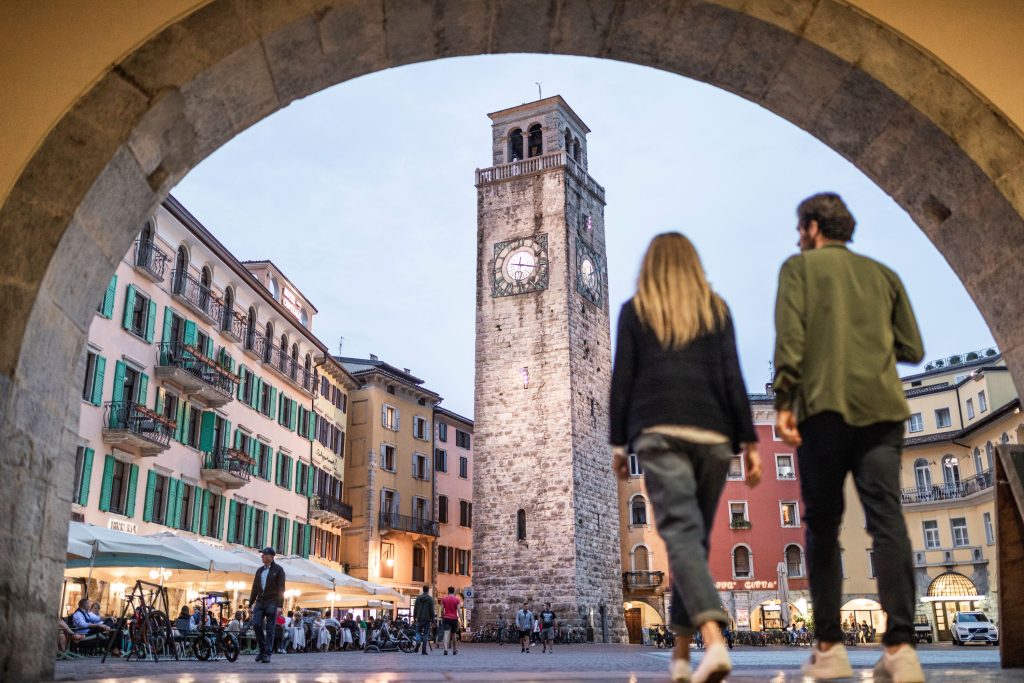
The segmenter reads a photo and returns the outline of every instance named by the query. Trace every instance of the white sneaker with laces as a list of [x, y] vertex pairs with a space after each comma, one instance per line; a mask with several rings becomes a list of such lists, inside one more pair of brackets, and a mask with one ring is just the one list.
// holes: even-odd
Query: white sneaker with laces
[[892, 654], [886, 651], [874, 666], [874, 676], [876, 680], [884, 680], [896, 683], [925, 683], [925, 677], [915, 649], [909, 645], [905, 645]]
[[669, 665], [670, 676], [673, 683], [689, 683], [691, 678], [691, 666], [689, 660], [672, 658]]
[[800, 669], [805, 676], [820, 680], [828, 680], [852, 677], [853, 673], [845, 646], [840, 643], [833, 644], [828, 651], [819, 650], [819, 644], [815, 643], [812, 648], [812, 653], [810, 659]]
[[705, 648], [701, 661], [691, 679], [691, 683], [720, 683], [731, 671], [731, 665], [726, 644], [722, 643], [717, 643]]

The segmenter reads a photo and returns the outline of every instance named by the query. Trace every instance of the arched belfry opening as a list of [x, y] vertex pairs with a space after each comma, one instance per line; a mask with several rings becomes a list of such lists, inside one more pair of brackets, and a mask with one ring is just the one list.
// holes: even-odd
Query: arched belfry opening
[[[0, 600], [19, 605], [22, 628], [8, 628], [0, 649], [0, 679], [31, 681], [53, 677], [53, 632], [38, 625], [51, 623], [65, 560], [75, 433], [59, 426], [73, 423], [79, 406], [54, 397], [75, 397], [79, 377], [51, 369], [78, 366], [97, 299], [144, 222], [173, 186], [203, 159], [242, 131], [297, 99], [361, 75], [413, 62], [498, 52], [546, 52], [606, 58], [658, 68], [729, 90], [798, 125], [852, 162], [906, 210], [947, 259], [990, 324], [1018, 387], [1024, 385], [1024, 300], [1006, 285], [1024, 274], [1024, 142], [1020, 123], [986, 98], [985, 89], [853, 0], [787, 4], [786, 12], [765, 11], [766, 4], [700, 0], [683, 3], [590, 3], [585, 0], [561, 0], [559, 13], [526, 13], [502, 2], [482, 21], [478, 3], [440, 3], [434, 13], [383, 12], [379, 0], [326, 0], [316, 3], [240, 3], [212, 0], [187, 13], [172, 10], [131, 27], [112, 17], [126, 37], [79, 74], [58, 113], [46, 114], [39, 132], [25, 130], [30, 143], [10, 164], [13, 174], [0, 192], [0, 262], [4, 325], [0, 329], [0, 456], [0, 498], [19, 511], [17, 522], [0, 527], [0, 545], [23, 564], [0, 588]], [[933, 7], [912, 16], [909, 25], [930, 23]], [[263, 339], [253, 324], [252, 338], [271, 347], [273, 331]]]
[[528, 148], [528, 157], [531, 158], [543, 155], [543, 132], [540, 124], [535, 124], [529, 127]]
[[511, 162], [523, 160], [524, 156], [523, 152], [524, 146], [523, 134], [522, 130], [517, 128], [512, 131], [509, 136], [508, 149], [508, 161]]

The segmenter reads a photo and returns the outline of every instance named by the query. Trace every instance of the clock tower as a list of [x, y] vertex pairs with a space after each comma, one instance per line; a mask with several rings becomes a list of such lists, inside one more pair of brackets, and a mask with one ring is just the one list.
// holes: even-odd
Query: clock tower
[[473, 557], [474, 623], [491, 624], [501, 615], [510, 620], [525, 600], [532, 608], [549, 601], [562, 624], [594, 628], [595, 640], [622, 641], [624, 636], [617, 491], [607, 439], [611, 355], [604, 216], [605, 192], [589, 174], [586, 135], [591, 131], [559, 95], [490, 114], [492, 122], [492, 166], [475, 172], [478, 194], [474, 500], [476, 504]]

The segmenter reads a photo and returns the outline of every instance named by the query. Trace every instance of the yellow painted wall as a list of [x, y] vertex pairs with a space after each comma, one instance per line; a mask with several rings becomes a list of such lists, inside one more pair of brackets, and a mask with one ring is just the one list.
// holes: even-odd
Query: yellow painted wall
[[[0, 204], [46, 134], [77, 98], [87, 91], [109, 68], [158, 31], [205, 4], [208, 0], [7, 0], [0, 4], [0, 122]], [[1024, 6], [1017, 0], [986, 0], [980, 3], [955, 0], [849, 0], [851, 4], [886, 23], [932, 53], [971, 83], [975, 89], [1001, 109], [1019, 128], [1024, 128], [1024, 94], [1020, 74], [1024, 73], [1024, 51], [1019, 49], [1019, 37], [1024, 34]]]

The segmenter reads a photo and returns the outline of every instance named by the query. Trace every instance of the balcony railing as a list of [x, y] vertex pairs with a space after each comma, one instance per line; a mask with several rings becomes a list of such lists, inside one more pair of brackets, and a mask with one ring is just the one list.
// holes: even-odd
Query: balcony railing
[[562, 167], [582, 185], [591, 191], [603, 201], [605, 196], [605, 190], [584, 170], [582, 166], [564, 151], [560, 150], [551, 153], [484, 169], [476, 169], [476, 185], [478, 186], [556, 168]]
[[223, 309], [223, 301], [214, 294], [212, 290], [186, 271], [174, 270], [172, 274], [172, 293], [186, 303], [194, 310], [205, 317], [208, 321], [219, 325], [222, 319]]
[[739, 519], [735, 518], [730, 521], [730, 528], [736, 530], [744, 530], [752, 528], [751, 521], [744, 519]]
[[[201, 381], [202, 385], [189, 385], [184, 387], [189, 393], [201, 393], [203, 399], [213, 399], [220, 405], [230, 401], [234, 395], [237, 378], [231, 371], [221, 367], [213, 360], [204, 355], [198, 348], [180, 341], [174, 342], [163, 342], [158, 345], [157, 360], [158, 368], [176, 368]], [[182, 381], [182, 377], [168, 377], [182, 385], [189, 383]], [[211, 395], [209, 391], [204, 391], [204, 385], [213, 389], [219, 397]], [[165, 374], [157, 372], [159, 377]]]
[[244, 337], [244, 350], [249, 353], [265, 361], [269, 358], [267, 347], [268, 347], [267, 338], [260, 332], [254, 329], [251, 333], [247, 331]]
[[313, 380], [313, 370], [307, 370], [299, 360], [291, 358], [287, 349], [271, 344], [264, 351], [263, 357], [268, 365], [293, 383], [309, 393], [312, 393], [315, 387]]
[[992, 487], [994, 482], [994, 472], [990, 470], [957, 482], [949, 482], [930, 486], [905, 488], [901, 490], [901, 502], [906, 505], [962, 499]]
[[236, 449], [223, 446], [218, 446], [213, 453], [205, 455], [202, 467], [204, 474], [210, 476], [230, 488], [241, 486], [251, 480], [251, 468], [253, 461], [248, 455]]
[[[140, 446], [146, 455], [154, 454], [168, 448], [175, 424], [143, 405], [130, 401], [112, 401], [104, 404], [104, 429], [109, 430], [106, 441], [113, 443], [126, 442], [132, 445]], [[116, 434], [119, 438], [113, 438]]]
[[623, 581], [626, 591], [647, 590], [654, 589], [660, 587], [664, 580], [664, 572], [660, 571], [631, 571], [627, 572], [623, 572]]
[[222, 314], [219, 324], [220, 329], [235, 341], [240, 342], [245, 338], [247, 326], [247, 316], [238, 310], [233, 310], [229, 311], [225, 310]]
[[162, 281], [166, 270], [166, 266], [169, 260], [169, 256], [165, 253], [151, 240], [137, 240], [135, 243], [134, 265], [141, 269], [156, 281]]
[[424, 519], [388, 512], [381, 512], [379, 516], [379, 529], [389, 529], [434, 536], [439, 536], [438, 522], [433, 520]]
[[309, 517], [321, 519], [325, 518], [331, 521], [338, 521], [351, 522], [353, 514], [351, 506], [331, 496], [316, 494], [309, 499]]

